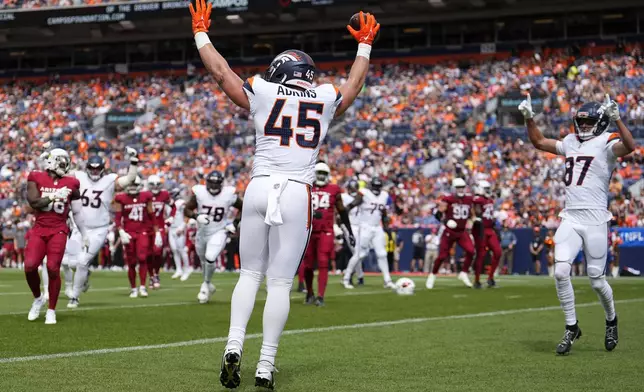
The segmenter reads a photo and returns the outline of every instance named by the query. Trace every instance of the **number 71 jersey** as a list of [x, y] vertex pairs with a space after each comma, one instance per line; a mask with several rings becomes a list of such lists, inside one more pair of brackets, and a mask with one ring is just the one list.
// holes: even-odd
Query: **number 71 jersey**
[[199, 225], [199, 231], [200, 235], [211, 235], [224, 229], [226, 225], [226, 220], [230, 207], [233, 206], [238, 198], [234, 187], [227, 186], [223, 187], [220, 193], [216, 195], [212, 195], [207, 189], [205, 185], [194, 185], [192, 190], [196, 198], [197, 204], [198, 214], [208, 215], [209, 219], [209, 223], [205, 225]]
[[80, 188], [82, 207], [82, 213], [87, 228], [96, 228], [108, 226], [110, 223], [110, 211], [109, 206], [114, 198], [115, 186], [115, 182], [118, 176], [114, 173], [108, 174], [103, 176], [97, 181], [92, 181], [86, 172], [80, 171], [75, 171], [74, 176], [80, 181]]
[[252, 176], [278, 174], [311, 185], [315, 178], [314, 167], [317, 162], [320, 143], [324, 140], [329, 126], [342, 99], [340, 92], [332, 84], [324, 84], [305, 91], [262, 80], [258, 75], [245, 81], [244, 90], [249, 99], [251, 115], [253, 115], [256, 132], [256, 149], [253, 164]]
[[585, 142], [580, 142], [574, 133], [567, 135], [563, 140], [556, 143], [557, 153], [566, 157], [565, 164], [565, 171], [563, 180], [566, 187], [565, 194], [565, 210], [585, 209], [594, 210], [607, 210], [608, 204], [609, 182], [616, 165], [616, 158], [612, 151], [613, 145], [620, 141], [619, 134], [606, 132]]

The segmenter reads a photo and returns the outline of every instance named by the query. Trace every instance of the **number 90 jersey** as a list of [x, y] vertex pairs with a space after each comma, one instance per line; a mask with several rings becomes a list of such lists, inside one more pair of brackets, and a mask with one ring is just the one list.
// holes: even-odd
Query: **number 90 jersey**
[[311, 185], [315, 178], [314, 167], [316, 163], [320, 144], [324, 139], [337, 108], [342, 100], [342, 95], [332, 84], [326, 84], [304, 91], [265, 81], [258, 76], [248, 78], [244, 84], [244, 90], [250, 102], [250, 111], [254, 118], [256, 133], [256, 148], [253, 165], [252, 176], [278, 174]]
[[234, 187], [224, 186], [218, 195], [212, 195], [207, 189], [205, 185], [194, 185], [192, 190], [196, 198], [198, 214], [208, 215], [210, 219], [208, 225], [200, 225], [198, 229], [199, 234], [208, 236], [224, 229], [227, 223], [225, 219], [230, 208], [235, 203], [238, 198]]
[[[33, 229], [36, 234], [44, 236], [61, 231], [68, 234], [70, 230], [67, 224], [67, 220], [70, 210], [71, 196], [68, 196], [67, 200], [57, 200], [50, 203], [43, 209], [34, 211], [36, 219]], [[70, 176], [65, 176], [56, 180], [51, 177], [48, 173], [41, 171], [34, 171], [29, 173], [27, 181], [35, 183], [40, 193], [40, 197], [46, 197], [55, 193], [57, 189], [66, 187], [72, 190], [78, 190], [80, 185], [77, 179]]]
[[612, 146], [620, 141], [619, 134], [606, 132], [585, 142], [580, 142], [574, 134], [567, 135], [563, 140], [556, 142], [557, 154], [566, 157], [563, 182], [566, 187], [565, 194], [565, 208], [561, 216], [566, 217], [566, 210], [603, 210], [607, 212], [596, 218], [604, 223], [613, 218], [607, 210], [608, 204], [609, 182], [616, 164], [616, 158], [612, 151]]
[[79, 180], [82, 206], [82, 214], [87, 228], [96, 228], [108, 226], [110, 222], [110, 212], [109, 207], [114, 197], [115, 187], [115, 182], [118, 176], [114, 173], [108, 174], [103, 176], [97, 181], [92, 181], [86, 172], [80, 171], [75, 171], [74, 176]]
[[363, 198], [360, 207], [360, 224], [376, 227], [380, 227], [382, 219], [382, 213], [386, 208], [389, 197], [388, 191], [381, 191], [377, 196], [369, 189], [360, 189]]
[[443, 197], [441, 201], [447, 203], [447, 208], [445, 212], [444, 222], [451, 220], [456, 221], [456, 227], [450, 230], [455, 231], [463, 231], [466, 229], [467, 223], [471, 215], [471, 210], [473, 206], [473, 196], [465, 194], [461, 197], [451, 194], [450, 194]]

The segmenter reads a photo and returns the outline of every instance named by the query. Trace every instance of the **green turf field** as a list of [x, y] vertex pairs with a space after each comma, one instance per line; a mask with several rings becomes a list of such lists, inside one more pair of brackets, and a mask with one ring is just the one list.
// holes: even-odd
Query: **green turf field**
[[[276, 391], [347, 391], [642, 391], [642, 372], [644, 361], [644, 279], [612, 279], [620, 322], [620, 343], [613, 353], [603, 351], [604, 314], [585, 277], [574, 280], [579, 321], [584, 334], [568, 357], [557, 357], [553, 351], [563, 332], [563, 318], [551, 279], [520, 276], [499, 278], [500, 289], [475, 291], [464, 287], [454, 278], [438, 278], [436, 290], [424, 290], [424, 279], [415, 278], [418, 288], [414, 296], [404, 298], [382, 288], [380, 277], [368, 277], [366, 286], [349, 292], [342, 288], [337, 277], [331, 277], [324, 309], [303, 305], [303, 294], [292, 295], [291, 314], [277, 360]], [[163, 289], [151, 292], [149, 298], [130, 299], [125, 272], [96, 272], [92, 277], [92, 288], [81, 300], [81, 308], [67, 312], [64, 295], [59, 302], [58, 325], [44, 326], [44, 313], [36, 322], [28, 322], [26, 316], [32, 300], [22, 272], [0, 269], [0, 391], [224, 391], [218, 380], [218, 369], [228, 327], [230, 297], [237, 275], [216, 274], [217, 292], [212, 303], [200, 306], [195, 301], [201, 277], [196, 273], [188, 282], [170, 281], [168, 273], [162, 276]], [[254, 370], [260, 347], [261, 315], [265, 293], [261, 290], [245, 347], [241, 391], [254, 391]]]

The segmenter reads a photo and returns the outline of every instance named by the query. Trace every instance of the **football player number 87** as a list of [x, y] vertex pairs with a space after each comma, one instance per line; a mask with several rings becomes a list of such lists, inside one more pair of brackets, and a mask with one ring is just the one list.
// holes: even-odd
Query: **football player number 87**
[[581, 172], [578, 179], [576, 183], [577, 186], [581, 186], [583, 183], [589, 168], [594, 158], [589, 156], [577, 156], [576, 158], [570, 157], [566, 158], [565, 167], [564, 179], [563, 179], [565, 186], [570, 186], [573, 181], [573, 175], [575, 164], [578, 162], [584, 162]]
[[[300, 102], [298, 109], [297, 129], [313, 128], [313, 136], [309, 140], [304, 133], [299, 133], [295, 135], [296, 142], [300, 147], [314, 149], [318, 146], [320, 139], [321, 127], [319, 119], [308, 117], [309, 112], [317, 112], [320, 116], [323, 112], [324, 105], [320, 103]], [[275, 103], [267, 120], [264, 130], [266, 136], [274, 136], [280, 138], [280, 145], [288, 147], [294, 134], [292, 126], [292, 116], [281, 115], [283, 109], [286, 103], [286, 99], [276, 99]], [[282, 125], [277, 126], [278, 120]]]

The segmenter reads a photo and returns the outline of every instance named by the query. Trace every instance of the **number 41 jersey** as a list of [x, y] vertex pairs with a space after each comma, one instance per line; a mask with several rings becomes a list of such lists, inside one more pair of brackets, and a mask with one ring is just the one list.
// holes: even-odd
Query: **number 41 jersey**
[[108, 174], [103, 176], [97, 181], [92, 181], [86, 172], [80, 171], [75, 171], [74, 176], [79, 180], [82, 206], [82, 214], [87, 228], [96, 228], [108, 226], [110, 223], [110, 211], [109, 207], [114, 197], [115, 187], [115, 182], [118, 176], [114, 173]]
[[227, 186], [223, 187], [220, 193], [216, 195], [212, 195], [207, 189], [205, 185], [195, 185], [192, 189], [197, 201], [198, 214], [204, 214], [210, 217], [208, 225], [199, 226], [199, 234], [208, 236], [224, 229], [226, 225], [226, 216], [231, 206], [233, 206], [237, 199], [236, 188]]
[[319, 145], [324, 140], [329, 126], [342, 99], [340, 92], [332, 84], [324, 84], [308, 90], [299, 90], [263, 80], [258, 75], [245, 80], [244, 89], [250, 103], [250, 111], [254, 118], [256, 133], [256, 148], [252, 172], [252, 176], [278, 174], [311, 185], [315, 178], [314, 169], [319, 151]]
[[613, 145], [620, 141], [619, 134], [606, 132], [585, 142], [580, 142], [574, 134], [567, 135], [563, 140], [556, 143], [557, 153], [566, 157], [565, 164], [565, 171], [563, 180], [566, 187], [565, 194], [565, 208], [561, 215], [564, 219], [570, 216], [572, 210], [600, 210], [593, 217], [586, 215], [583, 220], [598, 223], [608, 222], [612, 217], [607, 209], [608, 205], [609, 182], [616, 164], [616, 158], [612, 151]]

